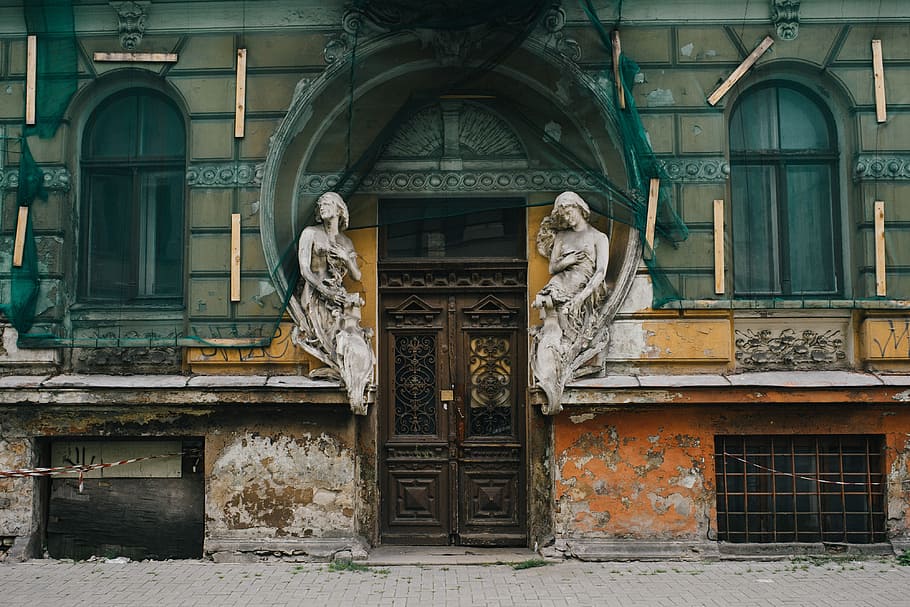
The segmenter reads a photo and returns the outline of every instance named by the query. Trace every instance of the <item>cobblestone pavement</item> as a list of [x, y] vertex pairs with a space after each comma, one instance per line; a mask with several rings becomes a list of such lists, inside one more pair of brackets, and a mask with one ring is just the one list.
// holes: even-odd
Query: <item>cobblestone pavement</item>
[[0, 604], [7, 606], [158, 606], [336, 606], [504, 606], [508, 605], [567, 606], [813, 606], [910, 606], [910, 567], [899, 566], [893, 557], [862, 560], [684, 563], [588, 563], [569, 561], [520, 570], [508, 565], [403, 565], [336, 571], [326, 564], [263, 563], [259, 564], [224, 564], [196, 561], [137, 562], [132, 563], [92, 562], [76, 563], [46, 560], [1, 564]]

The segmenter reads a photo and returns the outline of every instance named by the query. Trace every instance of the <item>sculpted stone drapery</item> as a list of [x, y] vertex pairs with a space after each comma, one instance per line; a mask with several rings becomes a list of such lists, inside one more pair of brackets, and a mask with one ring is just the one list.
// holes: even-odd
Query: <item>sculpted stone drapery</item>
[[374, 356], [371, 345], [372, 330], [361, 328], [361, 306], [365, 303], [359, 294], [347, 292], [342, 283], [346, 275], [360, 281], [361, 273], [357, 263], [357, 253], [350, 239], [343, 233], [348, 225], [348, 211], [345, 203], [339, 194], [328, 191], [317, 200], [316, 225], [309, 226], [302, 231], [298, 241], [298, 258], [302, 283], [299, 298], [290, 299], [290, 310], [295, 323], [291, 338], [294, 343], [327, 365], [312, 372], [310, 376], [343, 380], [352, 409], [355, 414], [366, 414], [365, 391], [372, 382], [374, 365]]
[[538, 251], [549, 259], [550, 280], [535, 297], [533, 306], [539, 310], [543, 324], [532, 329], [531, 367], [537, 384], [546, 394], [547, 404], [542, 407], [545, 414], [555, 414], [562, 410], [562, 395], [567, 384], [582, 377], [603, 371], [603, 364], [599, 359], [608, 345], [610, 320], [607, 310], [606, 272], [609, 259], [609, 241], [607, 236], [589, 223], [590, 209], [583, 199], [575, 192], [564, 192], [558, 196], [551, 214], [542, 221], [537, 239]]

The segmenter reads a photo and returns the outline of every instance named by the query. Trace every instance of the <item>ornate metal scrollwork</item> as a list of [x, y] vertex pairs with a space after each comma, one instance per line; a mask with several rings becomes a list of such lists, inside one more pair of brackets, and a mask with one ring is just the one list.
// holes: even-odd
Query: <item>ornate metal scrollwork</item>
[[395, 337], [394, 354], [394, 366], [395, 388], [394, 392], [395, 422], [395, 433], [402, 435], [431, 435], [437, 432], [436, 417], [436, 336], [431, 334], [422, 335], [399, 335]]
[[487, 436], [508, 435], [512, 430], [512, 390], [511, 343], [507, 337], [499, 336], [474, 337], [470, 341], [470, 430], [473, 435]]

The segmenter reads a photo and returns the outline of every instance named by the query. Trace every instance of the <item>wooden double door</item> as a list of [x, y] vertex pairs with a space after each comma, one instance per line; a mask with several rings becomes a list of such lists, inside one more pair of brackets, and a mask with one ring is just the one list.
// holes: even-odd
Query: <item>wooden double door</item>
[[382, 377], [380, 447], [382, 542], [404, 544], [525, 545], [527, 541], [524, 439], [527, 354], [525, 265], [501, 266], [440, 265], [435, 267], [402, 269], [388, 266], [380, 270]]

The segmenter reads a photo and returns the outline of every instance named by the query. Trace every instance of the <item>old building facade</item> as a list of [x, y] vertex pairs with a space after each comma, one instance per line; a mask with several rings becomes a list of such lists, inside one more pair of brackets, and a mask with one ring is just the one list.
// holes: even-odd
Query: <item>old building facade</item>
[[[910, 14], [900, 2], [677, 2], [471, 2], [454, 12], [442, 2], [48, 1], [0, 4], [0, 300], [0, 472], [0, 555], [84, 558], [92, 554], [167, 557], [274, 555], [321, 558], [383, 544], [520, 545], [591, 559], [643, 556], [706, 558], [768, 545], [788, 551], [831, 547], [901, 548], [910, 533], [910, 314], [910, 249], [904, 204], [910, 190]], [[366, 391], [351, 393], [353, 352], [362, 342]], [[562, 192], [578, 193], [571, 210], [552, 210]], [[328, 210], [317, 199], [337, 190], [343, 203]], [[317, 345], [313, 325], [334, 327]], [[34, 469], [69, 466], [64, 475]], [[571, 272], [589, 258], [583, 279]]]

